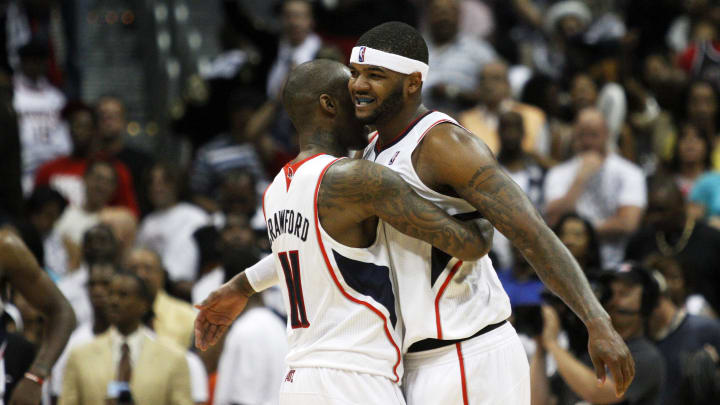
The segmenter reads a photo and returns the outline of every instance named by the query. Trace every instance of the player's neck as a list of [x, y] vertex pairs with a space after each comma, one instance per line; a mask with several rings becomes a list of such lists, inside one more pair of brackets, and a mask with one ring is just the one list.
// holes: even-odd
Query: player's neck
[[379, 120], [375, 123], [379, 136], [380, 146], [384, 145], [391, 142], [403, 131], [407, 129], [410, 124], [423, 114], [424, 114], [429, 110], [424, 106], [421, 104], [401, 110], [398, 114], [393, 115], [391, 119], [386, 122]]
[[326, 154], [338, 157], [344, 156], [347, 154], [347, 150], [338, 142], [338, 137], [334, 135], [329, 131], [324, 129], [316, 129], [311, 133], [305, 134], [301, 134], [300, 139], [300, 152], [297, 157], [293, 160], [293, 163], [297, 162], [317, 154]]

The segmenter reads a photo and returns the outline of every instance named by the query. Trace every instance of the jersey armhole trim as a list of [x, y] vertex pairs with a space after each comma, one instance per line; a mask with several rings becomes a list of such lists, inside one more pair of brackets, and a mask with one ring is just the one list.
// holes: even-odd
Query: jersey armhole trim
[[388, 327], [388, 320], [383, 313], [368, 303], [353, 297], [347, 293], [340, 283], [330, 261], [324, 245], [322, 241], [322, 236], [320, 230], [319, 218], [317, 206], [317, 202], [320, 185], [327, 170], [336, 162], [343, 158], [339, 158], [330, 162], [322, 171], [319, 177], [315, 188], [314, 199], [314, 219], [318, 244], [328, 271], [334, 283], [344, 297], [357, 304], [365, 306], [383, 320], [383, 325], [386, 336], [396, 351], [397, 359], [393, 369], [393, 373], [395, 377], [394, 383], [399, 383], [400, 379], [397, 373], [397, 369], [401, 362], [401, 351], [393, 339]]

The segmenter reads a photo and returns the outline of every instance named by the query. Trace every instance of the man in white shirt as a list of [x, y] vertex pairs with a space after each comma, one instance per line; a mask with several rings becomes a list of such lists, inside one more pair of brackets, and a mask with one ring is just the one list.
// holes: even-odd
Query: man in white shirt
[[545, 181], [546, 217], [549, 224], [554, 225], [563, 214], [574, 211], [592, 222], [601, 240], [601, 256], [604, 267], [616, 266], [622, 261], [624, 249], [629, 236], [637, 230], [647, 201], [645, 180], [641, 169], [631, 162], [608, 150], [607, 142], [609, 133], [602, 114], [598, 109], [588, 108], [580, 111], [576, 120], [574, 131], [577, 155], [570, 160], [550, 170]]

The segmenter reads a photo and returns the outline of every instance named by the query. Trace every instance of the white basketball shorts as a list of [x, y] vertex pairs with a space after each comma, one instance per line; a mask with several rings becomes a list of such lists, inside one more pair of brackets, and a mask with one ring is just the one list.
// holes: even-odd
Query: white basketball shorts
[[405, 405], [400, 387], [389, 379], [385, 377], [356, 372], [325, 368], [288, 368], [281, 386], [279, 400], [279, 405]]
[[405, 372], [403, 390], [408, 405], [530, 405], [530, 384], [529, 365], [524, 349], [516, 332], [510, 323], [505, 324], [491, 331], [471, 339], [439, 348], [405, 355]]

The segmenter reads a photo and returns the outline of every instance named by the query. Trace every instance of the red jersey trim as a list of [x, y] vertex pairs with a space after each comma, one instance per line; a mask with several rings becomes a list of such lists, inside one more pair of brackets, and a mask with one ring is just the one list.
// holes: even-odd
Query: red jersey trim
[[467, 386], [463, 355], [462, 356], [461, 341], [456, 344], [456, 349], [458, 357], [460, 370], [461, 382], [463, 401], [463, 405], [468, 405], [469, 401], [468, 399]]
[[382, 312], [367, 302], [355, 298], [346, 292], [340, 283], [333, 269], [323, 243], [319, 225], [319, 218], [317, 206], [317, 201], [320, 185], [325, 174], [329, 167], [342, 158], [338, 158], [329, 163], [322, 171], [320, 175], [315, 189], [314, 200], [314, 217], [317, 237], [319, 246], [321, 251], [328, 271], [336, 286], [345, 298], [357, 304], [365, 306], [383, 320], [384, 329], [386, 336], [396, 351], [397, 356], [397, 360], [393, 368], [393, 373], [395, 377], [394, 383], [400, 382], [397, 370], [401, 361], [401, 351], [393, 339], [388, 327], [388, 320]]
[[435, 314], [436, 318], [437, 338], [441, 340], [443, 339], [441, 319], [439, 309], [439, 304], [440, 300], [453, 276], [457, 272], [459, 268], [463, 263], [463, 261], [459, 260], [452, 268], [450, 272], [440, 288], [436, 297], [435, 302]]
[[312, 159], [321, 155], [324, 155], [324, 153], [320, 153], [313, 155], [293, 164], [289, 163], [283, 166], [283, 171], [285, 175], [286, 185], [286, 191], [289, 190], [290, 185], [293, 178], [295, 174], [303, 164]]

